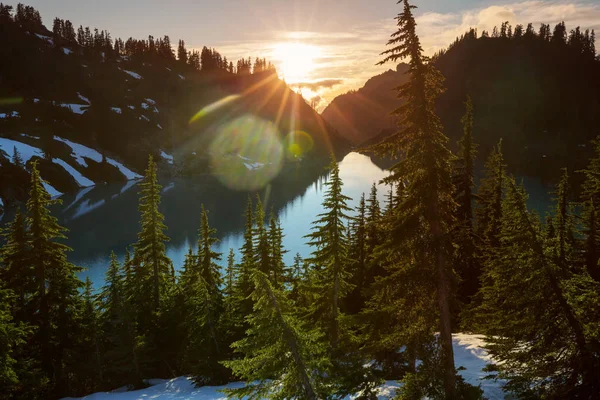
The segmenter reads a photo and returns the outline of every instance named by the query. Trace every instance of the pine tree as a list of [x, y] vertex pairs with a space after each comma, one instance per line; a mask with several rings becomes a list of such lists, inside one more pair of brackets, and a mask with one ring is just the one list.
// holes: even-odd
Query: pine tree
[[269, 256], [271, 263], [270, 273], [272, 282], [274, 287], [280, 289], [282, 288], [287, 274], [285, 263], [283, 258], [286, 252], [283, 247], [283, 237], [284, 237], [280, 222], [276, 217], [272, 210], [269, 222], [268, 238], [269, 248]]
[[259, 270], [254, 270], [252, 276], [254, 287], [252, 294], [255, 309], [247, 318], [250, 327], [245, 338], [233, 344], [235, 351], [244, 354], [244, 358], [224, 362], [225, 365], [233, 370], [234, 374], [247, 382], [245, 387], [237, 389], [228, 389], [224, 391], [228, 397], [241, 399], [247, 396], [251, 398], [295, 398], [312, 399], [325, 398], [328, 393], [321, 371], [327, 370], [327, 361], [319, 330], [309, 329], [293, 316], [289, 302], [281, 291], [274, 288], [266, 274]]
[[[405, 127], [401, 132], [390, 137], [374, 148], [381, 154], [395, 156], [401, 154], [405, 157], [391, 169], [391, 174], [385, 181], [398, 183], [407, 182], [406, 197], [396, 208], [390, 234], [390, 251], [397, 252], [395, 262], [387, 267], [390, 274], [398, 273], [412, 280], [419, 293], [419, 297], [433, 295], [437, 302], [435, 309], [431, 301], [416, 305], [397, 301], [396, 306], [402, 309], [395, 312], [403, 313], [406, 307], [420, 307], [422, 312], [435, 313], [438, 326], [412, 330], [424, 334], [434, 341], [433, 328], [439, 332], [440, 357], [441, 367], [444, 375], [442, 392], [447, 399], [455, 398], [456, 380], [451, 331], [452, 265], [452, 247], [450, 230], [455, 224], [455, 207], [450, 163], [453, 157], [447, 147], [447, 141], [434, 108], [435, 100], [442, 91], [442, 77], [423, 52], [416, 30], [416, 25], [412, 11], [415, 7], [403, 0], [403, 10], [397, 18], [398, 29], [387, 44], [393, 47], [382, 53], [385, 57], [381, 63], [409, 58], [410, 81], [399, 88], [399, 96], [406, 100], [397, 112], [403, 117], [401, 125]], [[410, 293], [397, 293], [405, 299]], [[388, 285], [392, 285], [393, 281], [387, 279]], [[377, 303], [373, 301], [371, 305], [375, 308]]]
[[28, 330], [25, 325], [16, 323], [13, 319], [11, 311], [14, 295], [11, 291], [2, 287], [2, 282], [0, 279], [0, 386], [5, 389], [3, 391], [5, 396], [10, 396], [19, 378], [16, 365], [17, 361], [14, 357], [14, 353], [16, 348], [25, 344], [25, 339], [28, 335]]
[[584, 264], [589, 274], [595, 281], [600, 282], [600, 267], [598, 263], [600, 256], [600, 237], [598, 233], [598, 219], [600, 215], [598, 211], [600, 200], [600, 137], [592, 142], [595, 152], [595, 156], [591, 159], [587, 168], [581, 172], [583, 172], [585, 179], [582, 185], [583, 218], [585, 245], [583, 250], [585, 257]]
[[456, 243], [457, 241], [456, 265], [461, 281], [458, 293], [460, 302], [466, 303], [470, 301], [470, 297], [477, 293], [480, 272], [475, 253], [476, 248], [473, 224], [473, 206], [472, 208], [474, 181], [474, 161], [476, 153], [476, 147], [473, 141], [472, 133], [473, 129], [473, 108], [470, 96], [465, 104], [466, 112], [462, 119], [464, 134], [459, 142], [460, 156], [456, 163], [454, 174], [455, 198], [458, 205], [457, 214]]
[[517, 186], [513, 179], [507, 179], [507, 195], [503, 203], [499, 248], [486, 269], [485, 283], [481, 290], [483, 301], [478, 310], [479, 326], [487, 335], [488, 349], [497, 363], [498, 377], [507, 380], [506, 388], [524, 398], [592, 398], [593, 393], [598, 393], [599, 372], [599, 358], [590, 350], [597, 345], [597, 338], [592, 340], [580, 319], [585, 315], [585, 308], [578, 310], [572, 306], [583, 293], [579, 290], [575, 298], [569, 295], [569, 285], [589, 286], [590, 282], [573, 275], [547, 255], [560, 253], [556, 240], [544, 240], [541, 227], [536, 218], [527, 210], [526, 203], [527, 196], [523, 188]]
[[503, 188], [505, 176], [505, 166], [500, 142], [492, 151], [485, 164], [485, 176], [481, 180], [476, 198], [477, 206], [475, 210], [476, 222], [475, 230], [478, 237], [483, 243], [483, 253], [490, 254], [499, 244], [499, 237], [500, 221], [502, 217], [502, 208]]
[[88, 276], [84, 285], [83, 298], [80, 307], [80, 328], [78, 332], [75, 356], [76, 360], [74, 369], [71, 374], [76, 377], [76, 382], [82, 393], [92, 393], [99, 390], [104, 381], [103, 372], [104, 364], [102, 358], [102, 354], [101, 341], [104, 334], [100, 327], [100, 318], [97, 303], [97, 297], [93, 292], [92, 283]]
[[252, 291], [252, 284], [251, 275], [256, 266], [255, 262], [253, 210], [252, 201], [249, 196], [245, 215], [246, 219], [244, 238], [244, 243], [241, 249], [241, 255], [242, 257], [239, 274], [239, 278], [236, 285], [236, 301], [239, 303], [237, 307], [238, 313], [243, 316], [252, 312], [252, 299], [249, 297]]
[[313, 222], [312, 232], [306, 236], [309, 240], [308, 244], [315, 248], [308, 262], [313, 265], [314, 270], [313, 283], [316, 296], [311, 312], [317, 323], [327, 332], [333, 347], [337, 344], [339, 337], [339, 322], [341, 301], [351, 290], [348, 254], [348, 240], [345, 223], [349, 218], [348, 213], [351, 209], [347, 206], [347, 202], [350, 198], [342, 194], [343, 183], [339, 176], [339, 167], [333, 155], [332, 156], [329, 179], [326, 184], [327, 189], [324, 195], [323, 204], [324, 212], [318, 215], [317, 220]]
[[13, 149], [12, 163], [16, 166], [20, 168], [24, 168], [24, 163], [22, 158], [15, 145]]
[[255, 261], [256, 267], [268, 276], [273, 276], [272, 271], [272, 264], [270, 254], [271, 253], [269, 243], [268, 233], [265, 227], [265, 214], [262, 203], [259, 196], [257, 194], [257, 198], [254, 217], [254, 226], [255, 224], [254, 239]]
[[199, 232], [198, 247], [198, 259], [200, 276], [204, 279], [207, 285], [210, 295], [220, 299], [222, 295], [221, 291], [222, 281], [220, 271], [220, 267], [216, 262], [221, 259], [221, 254], [213, 250], [213, 246], [218, 243], [218, 239], [214, 236], [217, 230], [209, 226], [208, 213], [202, 204], [201, 209], [201, 223]]
[[30, 195], [27, 205], [27, 215], [26, 224], [29, 228], [30, 236], [29, 262], [34, 271], [34, 281], [36, 289], [31, 298], [32, 304], [30, 322], [37, 328], [33, 341], [39, 345], [41, 368], [48, 378], [52, 378], [52, 385], [49, 389], [51, 393], [58, 395], [66, 393], [67, 385], [65, 353], [74, 339], [69, 335], [77, 329], [74, 315], [79, 299], [79, 288], [83, 285], [75, 274], [81, 270], [67, 261], [66, 253], [71, 249], [58, 241], [65, 238], [65, 229], [58, 224], [57, 219], [50, 214], [49, 207], [60, 200], [53, 200], [43, 187], [36, 162], [32, 166]]
[[373, 183], [367, 203], [365, 219], [365, 224], [366, 236], [365, 240], [366, 252], [368, 260], [367, 271], [365, 278], [364, 286], [368, 287], [374, 282], [376, 277], [384, 274], [384, 270], [375, 258], [376, 249], [383, 243], [382, 228], [382, 214], [381, 209], [377, 195], [378, 191], [375, 183]]
[[14, 220], [2, 233], [3, 238], [5, 244], [0, 250], [0, 279], [4, 281], [6, 288], [12, 290], [16, 298], [13, 303], [13, 313], [18, 321], [24, 321], [29, 303], [30, 294], [36, 291], [36, 287], [34, 281], [34, 271], [29, 261], [29, 254], [30, 246], [28, 234], [25, 227], [25, 219], [23, 214], [17, 209]]
[[352, 277], [351, 281], [354, 286], [353, 290], [347, 298], [346, 302], [347, 304], [348, 313], [355, 314], [359, 312], [364, 306], [364, 295], [363, 291], [366, 283], [367, 267], [367, 239], [365, 194], [363, 193], [356, 210], [357, 214], [353, 222], [350, 238], [349, 257], [351, 261], [351, 265]]
[[163, 224], [164, 217], [159, 210], [161, 186], [158, 184], [156, 164], [150, 156], [144, 179], [140, 185], [141, 189], [139, 205], [141, 216], [140, 224], [141, 228], [135, 248], [133, 263], [136, 269], [135, 278], [138, 283], [138, 290], [142, 290], [144, 296], [150, 296], [146, 299], [137, 299], [141, 310], [148, 306], [151, 312], [159, 312], [161, 300], [165, 295], [170, 281], [171, 262], [167, 256], [165, 244], [169, 239], [164, 232], [168, 228]]

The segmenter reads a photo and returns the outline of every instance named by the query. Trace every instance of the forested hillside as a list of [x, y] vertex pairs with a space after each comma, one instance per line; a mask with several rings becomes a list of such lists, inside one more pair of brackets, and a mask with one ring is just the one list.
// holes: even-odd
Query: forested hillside
[[[597, 91], [600, 86], [600, 62], [595, 57], [595, 32], [576, 27], [569, 29], [563, 22], [552, 29], [544, 23], [537, 31], [531, 24], [525, 27], [504, 23], [490, 33], [471, 31], [459, 38], [444, 51], [434, 56], [432, 61], [444, 76], [446, 89], [436, 102], [436, 108], [453, 148], [461, 133], [460, 120], [461, 104], [469, 93], [477, 113], [473, 126], [480, 139], [481, 149], [486, 155], [501, 137], [506, 155], [513, 169], [542, 176], [550, 166], [557, 168], [564, 165], [581, 168], [583, 164], [576, 162], [592, 154], [587, 142], [600, 133], [600, 98]], [[390, 111], [400, 106], [401, 101], [393, 96], [389, 89], [406, 81], [403, 70], [391, 71], [373, 78], [359, 91], [338, 96], [321, 115], [357, 145], [371, 139], [384, 132], [382, 138], [395, 130], [390, 128]], [[356, 132], [343, 129], [346, 120], [356, 125]]]
[[[331, 150], [343, 152], [347, 146], [311, 107], [278, 78], [272, 64], [263, 59], [230, 61], [214, 49], [188, 50], [180, 39], [176, 53], [168, 36], [140, 40], [113, 38], [108, 31], [74, 26], [73, 22], [55, 18], [52, 31], [47, 29], [36, 9], [19, 4], [15, 10], [6, 4], [0, 7], [0, 88], [2, 101], [0, 111], [0, 197], [9, 202], [24, 199], [21, 172], [15, 168], [15, 150], [25, 163], [38, 160], [41, 174], [59, 193], [101, 182], [129, 179], [142, 169], [149, 153], [162, 162], [167, 173], [203, 173], [211, 171], [214, 163], [223, 161], [243, 167], [245, 160], [254, 167], [303, 160], [325, 159]], [[282, 149], [278, 160], [259, 160], [247, 152], [248, 142], [270, 141]], [[218, 150], [210, 145], [240, 128], [247, 142], [243, 143], [222, 139]], [[310, 144], [295, 143], [294, 131], [302, 131], [310, 136]], [[119, 172], [118, 163], [130, 170], [131, 174]]]

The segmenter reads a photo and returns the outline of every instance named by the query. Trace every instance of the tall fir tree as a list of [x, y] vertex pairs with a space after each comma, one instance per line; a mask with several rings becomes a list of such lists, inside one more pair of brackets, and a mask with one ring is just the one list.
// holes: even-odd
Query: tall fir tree
[[[560, 240], [545, 240], [538, 219], [527, 210], [525, 190], [512, 179], [507, 179], [507, 192], [503, 203], [499, 247], [487, 266], [485, 283], [481, 290], [483, 300], [478, 309], [479, 328], [487, 334], [488, 350], [496, 362], [498, 377], [507, 380], [506, 388], [525, 398], [592, 398], [598, 393], [599, 357], [593, 350], [597, 345], [597, 338], [590, 337], [594, 331], [587, 330], [581, 320], [585, 309], [577, 310], [573, 304], [585, 293], [598, 299], [597, 290], [576, 293], [576, 297], [570, 297], [569, 286], [576, 285], [590, 286], [586, 279], [572, 274], [558, 263], [559, 259], [552, 256], [560, 253]], [[558, 237], [556, 233], [549, 238]]]
[[[396, 18], [398, 29], [387, 43], [391, 48], [382, 53], [385, 57], [381, 63], [409, 58], [409, 81], [398, 89], [398, 95], [406, 101], [396, 112], [402, 117], [401, 125], [405, 128], [375, 146], [374, 150], [384, 155], [394, 156], [403, 155], [402, 160], [391, 168], [391, 175], [384, 180], [388, 183], [406, 183], [406, 197], [396, 208], [391, 225], [389, 251], [394, 253], [395, 262], [388, 264], [388, 273], [393, 275], [399, 273], [407, 279], [411, 279], [421, 296], [433, 295], [436, 300], [435, 309], [431, 301], [413, 305], [410, 301], [396, 301], [395, 306], [401, 308], [395, 311], [403, 314], [405, 307], [420, 307], [422, 312], [433, 313], [436, 317], [426, 322], [436, 324], [412, 331], [421, 333], [419, 338], [406, 331], [408, 341], [422, 341], [424, 335], [434, 342], [433, 330], [439, 331], [440, 367], [443, 372], [442, 394], [447, 399], [455, 399], [456, 387], [456, 374], [452, 344], [451, 305], [453, 294], [452, 252], [453, 248], [450, 231], [455, 224], [456, 205], [453, 199], [454, 190], [451, 179], [451, 162], [453, 157], [447, 147], [448, 138], [443, 134], [441, 123], [435, 112], [435, 100], [443, 90], [443, 78], [423, 52], [416, 30], [416, 23], [412, 11], [415, 7], [406, 0], [402, 0], [403, 10]], [[387, 279], [381, 290], [392, 289], [393, 281]], [[402, 293], [393, 292], [407, 300], [410, 292]], [[372, 307], [377, 307], [377, 300], [371, 302]]]
[[353, 290], [347, 298], [345, 302], [349, 314], [357, 314], [364, 306], [364, 291], [367, 274], [368, 261], [367, 258], [367, 244], [366, 211], [365, 194], [363, 193], [356, 209], [356, 215], [353, 222], [350, 237], [349, 257], [351, 261], [351, 270], [352, 276], [351, 281], [354, 286]]
[[140, 310], [150, 307], [149, 312], [159, 312], [161, 300], [166, 294], [169, 285], [171, 272], [171, 261], [166, 255], [166, 248], [165, 243], [170, 240], [164, 232], [167, 228], [163, 223], [164, 217], [159, 210], [161, 185], [157, 181], [157, 166], [150, 155], [144, 179], [141, 184], [139, 207], [141, 218], [140, 222], [141, 230], [138, 235], [138, 240], [134, 247], [135, 251], [132, 261], [135, 269], [135, 279], [138, 285], [138, 294], [147, 298], [136, 299]]
[[499, 244], [499, 239], [500, 221], [502, 217], [502, 204], [506, 165], [505, 165], [500, 141], [489, 156], [485, 164], [484, 177], [481, 179], [476, 198], [476, 207], [475, 212], [476, 222], [475, 231], [481, 244], [482, 249], [482, 253], [490, 255]]
[[476, 154], [476, 146], [473, 141], [473, 105], [469, 96], [465, 104], [466, 112], [462, 119], [463, 129], [463, 135], [459, 143], [459, 157], [455, 164], [454, 172], [455, 198], [458, 205], [457, 212], [456, 241], [457, 247], [456, 251], [455, 266], [461, 280], [458, 289], [458, 300], [463, 303], [468, 303], [470, 299], [478, 290], [480, 269], [477, 261], [475, 235], [473, 225], [473, 201], [474, 175], [474, 162]]
[[35, 291], [31, 295], [31, 305], [29, 312], [28, 321], [36, 328], [33, 340], [36, 345], [31, 350], [36, 352], [39, 345], [39, 358], [42, 371], [50, 381], [47, 394], [53, 397], [68, 393], [68, 378], [65, 372], [68, 368], [66, 355], [75, 340], [71, 335], [78, 330], [76, 312], [80, 298], [78, 293], [83, 284], [76, 275], [81, 269], [68, 262], [66, 254], [71, 249], [59, 242], [67, 237], [63, 233], [67, 230], [59, 225], [56, 218], [51, 215], [50, 207], [60, 201], [53, 200], [45, 189], [35, 162], [31, 171], [31, 186], [29, 199], [27, 203], [27, 215], [26, 224], [29, 228], [29, 262], [34, 272]]
[[582, 213], [584, 229], [584, 237], [585, 243], [583, 247], [583, 252], [585, 256], [584, 264], [589, 274], [595, 281], [600, 282], [600, 267], [598, 263], [600, 258], [600, 237], [598, 228], [600, 201], [600, 136], [591, 143], [594, 147], [595, 155], [590, 161], [588, 167], [583, 172], [585, 178], [582, 187], [582, 200], [583, 206]]
[[324, 212], [317, 216], [317, 220], [313, 222], [312, 232], [306, 236], [314, 250], [308, 262], [313, 265], [312, 283], [316, 296], [311, 313], [316, 322], [327, 332], [333, 347], [337, 345], [339, 337], [340, 309], [342, 300], [351, 290], [348, 254], [348, 238], [345, 224], [349, 217], [348, 212], [352, 210], [346, 205], [350, 198], [342, 194], [343, 183], [339, 175], [339, 167], [333, 155], [329, 166], [330, 176], [326, 183], [327, 189], [324, 195], [323, 204]]

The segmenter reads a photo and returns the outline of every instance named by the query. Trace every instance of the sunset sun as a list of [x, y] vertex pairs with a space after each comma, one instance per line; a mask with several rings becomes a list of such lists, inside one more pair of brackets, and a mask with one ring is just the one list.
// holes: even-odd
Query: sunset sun
[[274, 50], [273, 57], [278, 64], [281, 77], [291, 83], [302, 81], [307, 79], [311, 73], [316, 67], [315, 60], [320, 54], [320, 50], [318, 47], [295, 42], [276, 43]]

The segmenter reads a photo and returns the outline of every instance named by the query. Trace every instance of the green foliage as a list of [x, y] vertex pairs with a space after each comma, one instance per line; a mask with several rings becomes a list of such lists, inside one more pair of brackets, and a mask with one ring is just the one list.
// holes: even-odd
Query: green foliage
[[[387, 249], [386, 264], [387, 273], [395, 278], [386, 277], [379, 280], [377, 291], [370, 303], [370, 322], [380, 314], [382, 308], [395, 315], [385, 323], [376, 323], [369, 335], [384, 347], [421, 342], [435, 331], [440, 331], [441, 365], [444, 376], [444, 393], [447, 398], [453, 398], [456, 390], [451, 331], [451, 302], [453, 295], [452, 244], [450, 231], [454, 228], [456, 205], [453, 198], [454, 190], [451, 178], [451, 162], [454, 158], [447, 147], [448, 138], [443, 134], [441, 123], [435, 111], [435, 101], [443, 90], [443, 77], [424, 54], [416, 31], [416, 25], [412, 10], [416, 7], [403, 0], [403, 9], [396, 19], [398, 28], [388, 41], [389, 49], [382, 53], [385, 57], [381, 63], [409, 58], [409, 81], [398, 88], [398, 96], [406, 101], [396, 110], [402, 130], [373, 146], [373, 150], [382, 155], [402, 159], [391, 168], [391, 173], [383, 182], [399, 185], [406, 184], [405, 197], [396, 207], [390, 218], [388, 240], [382, 246]], [[396, 342], [400, 337], [406, 341]]]
[[[525, 190], [516, 185], [513, 179], [507, 181], [507, 193], [503, 202], [499, 246], [495, 255], [490, 259], [481, 293], [483, 301], [478, 309], [479, 327], [487, 334], [488, 350], [494, 358], [499, 377], [507, 380], [506, 389], [526, 398], [587, 398], [598, 391], [598, 355], [590, 349], [597, 348], [597, 336], [584, 329], [594, 312], [585, 309], [596, 303], [598, 290], [585, 275], [575, 274], [566, 267], [565, 260], [561, 256], [561, 234], [544, 238], [541, 227], [536, 217], [527, 211]], [[566, 187], [566, 174], [558, 188], [560, 193]], [[566, 215], [556, 215], [559, 222], [568, 220]], [[558, 209], [564, 208], [564, 204], [559, 195]], [[581, 289], [575, 295], [574, 287]]]
[[261, 399], [266, 398], [276, 399], [297, 398], [314, 399], [323, 398], [328, 395], [325, 379], [321, 372], [327, 369], [328, 361], [320, 332], [300, 322], [291, 311], [291, 305], [282, 292], [273, 287], [267, 275], [256, 269], [252, 276], [254, 286], [252, 297], [254, 304], [253, 313], [247, 317], [249, 328], [245, 338], [233, 344], [236, 351], [243, 354], [244, 358], [223, 362], [226, 366], [232, 369], [235, 375], [245, 380], [249, 384], [242, 388], [225, 390], [226, 394], [233, 398]]
[[310, 279], [313, 296], [310, 312], [313, 319], [328, 335], [333, 346], [337, 343], [339, 336], [339, 320], [341, 301], [351, 291], [348, 251], [348, 240], [345, 221], [349, 219], [348, 213], [351, 209], [347, 206], [347, 202], [350, 198], [342, 194], [343, 183], [339, 176], [339, 167], [333, 156], [330, 167], [331, 174], [326, 184], [327, 189], [324, 195], [323, 204], [324, 212], [318, 215], [317, 220], [313, 222], [312, 232], [306, 236], [309, 240], [308, 244], [315, 249], [308, 261], [312, 266]]
[[[139, 210], [141, 214], [140, 226], [141, 230], [138, 235], [138, 241], [135, 245], [135, 250], [133, 260], [134, 271], [136, 284], [135, 303], [142, 310], [146, 309], [148, 313], [159, 311], [162, 299], [166, 296], [172, 278], [171, 273], [171, 262], [166, 255], [166, 249], [165, 244], [169, 239], [164, 232], [168, 228], [163, 224], [164, 217], [159, 210], [161, 186], [158, 184], [156, 163], [150, 155], [144, 180], [140, 184], [140, 193]], [[146, 314], [142, 319], [150, 316]]]

